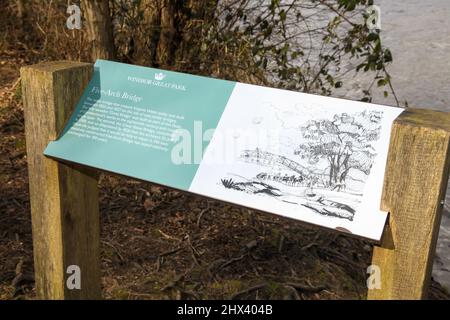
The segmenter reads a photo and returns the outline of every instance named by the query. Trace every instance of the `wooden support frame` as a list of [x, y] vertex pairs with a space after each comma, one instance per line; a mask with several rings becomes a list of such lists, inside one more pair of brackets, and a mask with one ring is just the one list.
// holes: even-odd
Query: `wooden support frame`
[[[93, 73], [93, 65], [84, 63], [64, 62], [50, 62], [22, 68], [21, 72], [24, 104], [27, 153], [32, 224], [36, 289], [38, 299], [91, 299], [100, 298], [99, 216], [98, 199], [97, 174], [88, 169], [59, 163], [44, 156], [43, 151], [50, 140], [56, 139], [81, 96]], [[73, 264], [80, 268], [81, 289], [69, 289], [66, 283], [68, 277], [67, 268]]]
[[[93, 66], [89, 64], [62, 61], [39, 64], [21, 69], [24, 105], [31, 206], [37, 296], [43, 299], [94, 299], [100, 297], [99, 209], [98, 204], [97, 173], [83, 167], [59, 163], [44, 156], [43, 152], [49, 141], [56, 139], [79, 99], [93, 72]], [[381, 206], [383, 210], [390, 212], [389, 223], [381, 246], [374, 249], [372, 264], [380, 268], [381, 288], [368, 290], [368, 299], [425, 299], [428, 291], [434, 254], [450, 165], [450, 113], [408, 108], [393, 124]], [[81, 290], [69, 290], [66, 285], [67, 275], [66, 270], [69, 265], [78, 265], [81, 270]]]
[[389, 225], [386, 231], [381, 247], [375, 247], [371, 264], [379, 267], [381, 279], [381, 288], [368, 290], [368, 299], [423, 299], [427, 297], [444, 201], [449, 174], [450, 162], [450, 113], [419, 109], [407, 109], [395, 120], [392, 130], [381, 205], [383, 210], [390, 212]]

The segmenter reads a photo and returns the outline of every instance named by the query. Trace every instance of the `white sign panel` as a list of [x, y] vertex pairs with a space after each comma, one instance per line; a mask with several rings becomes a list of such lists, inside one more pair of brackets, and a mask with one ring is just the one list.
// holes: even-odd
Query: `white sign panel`
[[388, 214], [379, 210], [392, 122], [403, 109], [293, 92], [237, 83], [189, 190], [196, 193], [315, 224], [352, 233], [359, 236], [380, 240]]
[[96, 64], [95, 73], [58, 141], [50, 142], [44, 153], [48, 156], [124, 175], [318, 225], [346, 232], [369, 239], [380, 240], [387, 214], [379, 210], [392, 122], [404, 109], [306, 94], [184, 74], [99, 60]]

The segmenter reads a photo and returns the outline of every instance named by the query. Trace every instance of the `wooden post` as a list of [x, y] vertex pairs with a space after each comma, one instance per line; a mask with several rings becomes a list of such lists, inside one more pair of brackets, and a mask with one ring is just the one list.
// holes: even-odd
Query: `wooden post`
[[[43, 152], [49, 141], [56, 139], [64, 126], [92, 75], [93, 69], [92, 64], [69, 62], [50, 62], [22, 68], [21, 73], [25, 115], [25, 124], [33, 237], [35, 278], [37, 296], [41, 299], [93, 299], [100, 298], [101, 289], [100, 282], [99, 234], [98, 181], [96, 173], [81, 167], [59, 163], [44, 156]], [[81, 271], [81, 289], [69, 289], [66, 284], [68, 279], [67, 268], [72, 265], [78, 266]]]
[[449, 174], [450, 160], [450, 113], [418, 109], [407, 109], [393, 124], [381, 206], [383, 210], [390, 212], [389, 227], [380, 247], [375, 247], [372, 260], [372, 264], [380, 267], [381, 289], [368, 289], [368, 299], [423, 299], [427, 297], [444, 199]]

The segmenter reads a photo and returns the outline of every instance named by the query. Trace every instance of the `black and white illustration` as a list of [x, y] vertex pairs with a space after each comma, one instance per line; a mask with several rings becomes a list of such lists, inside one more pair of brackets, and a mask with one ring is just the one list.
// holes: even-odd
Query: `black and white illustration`
[[271, 153], [260, 148], [242, 150], [237, 161], [243, 161], [256, 167], [260, 172], [253, 176], [245, 176], [245, 173], [230, 173], [220, 180], [224, 188], [240, 191], [250, 194], [267, 196], [294, 205], [300, 205], [317, 214], [353, 221], [356, 209], [355, 205], [359, 204], [364, 190], [364, 185], [370, 173], [376, 153], [373, 143], [379, 140], [383, 111], [361, 111], [363, 112], [334, 114], [328, 119], [309, 120], [298, 127], [298, 143], [292, 145], [282, 154]]
[[191, 186], [190, 190], [253, 208], [286, 216], [327, 227], [344, 229], [352, 233], [375, 239], [381, 234], [387, 214], [378, 211], [391, 126], [401, 109], [297, 93], [248, 85], [238, 84], [233, 93], [217, 129], [220, 134], [214, 134]]

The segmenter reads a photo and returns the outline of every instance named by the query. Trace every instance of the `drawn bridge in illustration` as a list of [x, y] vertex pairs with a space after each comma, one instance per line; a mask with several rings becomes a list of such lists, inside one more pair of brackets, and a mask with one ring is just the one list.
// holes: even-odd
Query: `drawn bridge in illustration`
[[[288, 185], [295, 186], [303, 185], [311, 188], [309, 192], [302, 195], [307, 202], [300, 204], [315, 212], [327, 216], [341, 218], [353, 221], [356, 210], [347, 204], [328, 199], [324, 195], [314, 193], [311, 186], [319, 184], [318, 176], [300, 164], [292, 160], [280, 155], [255, 149], [256, 150], [245, 150], [241, 156], [242, 161], [265, 166], [278, 166], [282, 168], [288, 169], [299, 174], [290, 176], [286, 175], [282, 177], [280, 174], [272, 175], [265, 173], [261, 173], [257, 175], [257, 179], [268, 180], [274, 180]], [[253, 193], [263, 193], [278, 197], [283, 195], [283, 191], [263, 182], [254, 182], [236, 183], [231, 180], [222, 180], [223, 185], [228, 188], [232, 188], [238, 190], [249, 190], [249, 186], [255, 189]], [[286, 201], [293, 204], [295, 202]]]
[[297, 162], [292, 160], [287, 157], [264, 151], [258, 149], [253, 150], [246, 150], [242, 153], [240, 158], [245, 162], [258, 164], [264, 166], [276, 167], [287, 169], [292, 171], [298, 174], [300, 176], [294, 176], [290, 177], [286, 175], [285, 177], [277, 176], [271, 176], [266, 173], [262, 173], [258, 175], [258, 178], [272, 180], [280, 179], [280, 181], [289, 184], [303, 183], [307, 182], [310, 183], [314, 176], [309, 170]]

